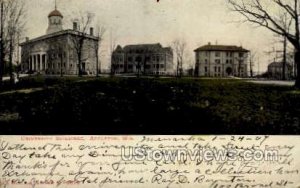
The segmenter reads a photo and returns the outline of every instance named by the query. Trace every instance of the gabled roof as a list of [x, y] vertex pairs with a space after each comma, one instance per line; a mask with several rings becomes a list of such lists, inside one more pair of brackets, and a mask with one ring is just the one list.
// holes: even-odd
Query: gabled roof
[[203, 51], [220, 51], [237, 52], [249, 52], [249, 50], [245, 49], [242, 47], [240, 47], [232, 45], [213, 45], [207, 44], [209, 45], [205, 45], [200, 47], [193, 51], [196, 51], [194, 52]]
[[[70, 34], [73, 35], [77, 35], [79, 36], [80, 31], [75, 31], [70, 29], [68, 30], [64, 30], [53, 33], [46, 35], [41, 36], [24, 42], [19, 45], [22, 46], [23, 46], [27, 44], [32, 43], [43, 40], [54, 37], [58, 37], [58, 36]], [[100, 40], [97, 37], [86, 34], [85, 33], [85, 37], [89, 39], [96, 40]]]

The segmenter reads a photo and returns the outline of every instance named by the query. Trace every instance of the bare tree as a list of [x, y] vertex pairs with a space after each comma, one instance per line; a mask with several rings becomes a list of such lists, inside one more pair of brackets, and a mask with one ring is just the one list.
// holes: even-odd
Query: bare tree
[[82, 68], [82, 57], [83, 49], [85, 42], [86, 39], [87, 41], [87, 33], [90, 26], [93, 20], [94, 16], [92, 13], [88, 12], [84, 13], [80, 13], [79, 15], [79, 19], [74, 19], [73, 22], [76, 22], [78, 25], [75, 32], [76, 32], [72, 37], [71, 41], [73, 42], [74, 47], [77, 57], [78, 76], [81, 77], [83, 73]]
[[250, 77], [252, 78], [254, 76], [253, 71], [254, 63], [256, 59], [257, 53], [256, 51], [251, 51], [249, 56], [250, 68]]
[[101, 63], [99, 57], [99, 56], [101, 45], [103, 41], [103, 37], [106, 31], [106, 28], [102, 26], [98, 25], [96, 29], [96, 31], [95, 35], [98, 39], [98, 42], [91, 43], [93, 44], [92, 49], [94, 50], [96, 57], [96, 77], [99, 77], [99, 73], [101, 73]]
[[182, 77], [183, 71], [183, 64], [184, 58], [186, 47], [186, 42], [183, 40], [177, 39], [172, 42], [173, 49], [177, 57], [176, 72], [176, 76], [178, 77]]
[[[258, 26], [264, 27], [272, 32], [284, 37], [294, 46], [295, 50], [295, 63], [298, 65], [300, 64], [300, 37], [299, 14], [300, 8], [299, 4], [299, 0], [271, 0], [267, 1], [255, 0], [227, 0], [229, 4], [231, 10], [236, 12], [243, 16], [244, 20], [243, 21], [252, 23]], [[297, 67], [297, 73], [298, 73], [295, 86], [300, 89], [300, 66]], [[287, 26], [287, 23], [291, 23]]]
[[10, 80], [12, 84], [14, 79], [13, 72], [13, 55], [17, 47], [18, 49], [18, 39], [23, 32], [25, 23], [24, 24], [25, 8], [24, 10], [25, 2], [22, 0], [0, 0], [0, 17], [1, 15], [0, 22], [0, 50], [1, 50], [0, 55], [0, 82], [2, 82], [4, 70], [5, 59], [8, 58], [9, 66], [9, 70]]
[[116, 48], [116, 37], [113, 35], [112, 30], [111, 28], [110, 35], [110, 56], [111, 60], [110, 67], [110, 74], [111, 76], [115, 75], [116, 69], [116, 64], [113, 56], [115, 48]]

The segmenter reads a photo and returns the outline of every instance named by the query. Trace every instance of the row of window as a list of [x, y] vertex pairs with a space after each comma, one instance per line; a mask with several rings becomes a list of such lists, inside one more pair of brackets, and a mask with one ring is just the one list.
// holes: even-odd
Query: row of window
[[[232, 64], [233, 62], [233, 60], [231, 59], [226, 59], [226, 64]], [[221, 59], [215, 59], [215, 63], [217, 64], [221, 64]], [[204, 62], [206, 64], [208, 64], [208, 59], [205, 59]], [[245, 62], [242, 60], [240, 60], [239, 63], [242, 64]], [[198, 60], [197, 58], [197, 64], [201, 63], [200, 62], [199, 58]]]
[[51, 24], [61, 24], [61, 19], [59, 18], [52, 18], [51, 20]]
[[[160, 69], [164, 69], [165, 67], [165, 65], [161, 64], [153, 64], [155, 65], [150, 66], [152, 65], [145, 65], [145, 69], [149, 69], [153, 68]], [[125, 66], [122, 64], [115, 64], [115, 68], [118, 68], [123, 69]], [[133, 69], [133, 65], [131, 64], [130, 64], [126, 67], [129, 69]], [[138, 65], [136, 65], [136, 69], [137, 69], [141, 66]]]
[[[61, 64], [62, 63], [56, 63], [58, 64], [52, 63], [47, 63], [47, 67], [50, 68], [56, 68], [56, 67], [60, 68]], [[39, 67], [41, 68], [41, 64], [39, 63], [35, 64], [33, 64], [30, 66], [34, 69], [37, 69], [35, 68]], [[63, 63], [62, 66], [64, 69], [66, 67], [66, 63]], [[44, 64], [42, 64], [43, 69], [44, 68]], [[72, 63], [71, 66], [72, 68]]]
[[[165, 60], [165, 58], [164, 57], [156, 56], [152, 56], [152, 58], [148, 56], [146, 58], [145, 56], [145, 61], [148, 62], [152, 60], [152, 61], [156, 61], [157, 62]], [[134, 62], [132, 61], [140, 62], [142, 61], [142, 57], [138, 57], [134, 58], [132, 57], [128, 57], [127, 60], [129, 62]], [[123, 57], [114, 57], [114, 59], [113, 57], [114, 61], [119, 62], [123, 62], [124, 58], [123, 60]]]
[[[219, 67], [215, 66], [213, 70], [214, 70], [214, 72], [222, 73], [221, 72], [221, 67]], [[209, 72], [208, 71], [208, 67], [204, 67], [205, 73]], [[241, 66], [240, 71], [242, 74], [244, 71], [244, 70]], [[238, 72], [238, 69], [235, 69], [235, 72]]]
[[[214, 52], [207, 52], [209, 51], [205, 52], [204, 53], [206, 57], [210, 56], [210, 53], [212, 53], [216, 56], [214, 57], [221, 57], [221, 52], [218, 51]], [[226, 57], [233, 57], [234, 53], [235, 52], [226, 52]], [[242, 58], [243, 56], [244, 58], [244, 54], [246, 53], [238, 53], [238, 57]]]

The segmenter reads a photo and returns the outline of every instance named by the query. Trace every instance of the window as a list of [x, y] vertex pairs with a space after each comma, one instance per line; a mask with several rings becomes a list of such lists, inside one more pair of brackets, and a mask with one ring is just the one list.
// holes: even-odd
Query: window
[[133, 69], [133, 65], [128, 65], [128, 69]]
[[244, 57], [244, 53], [239, 53], [239, 57], [242, 58], [240, 57]]
[[205, 56], [208, 57], [209, 56], [209, 52], [205, 52]]
[[215, 68], [215, 72], [217, 72], [217, 67], [215, 65], [214, 70]]
[[206, 66], [205, 68], [205, 72], [207, 73], [208, 72], [208, 68]]
[[132, 57], [128, 57], [128, 61], [131, 62], [132, 62], [133, 57], [132, 59]]
[[229, 62], [228, 58], [226, 61], [226, 64], [230, 63]]
[[215, 59], [215, 63], [218, 64], [220, 64], [221, 60], [219, 59]]
[[205, 64], [209, 63], [208, 62], [207, 58], [206, 60], [205, 58]]
[[220, 57], [220, 52], [215, 52], [215, 56], [218, 57]]
[[161, 63], [160, 68], [164, 69], [164, 64], [162, 64]]
[[220, 74], [221, 70], [221, 67], [218, 67], [218, 71]]
[[157, 62], [161, 61], [160, 60], [159, 56], [157, 56], [156, 59]]
[[233, 53], [231, 52], [226, 52], [226, 57], [232, 57], [233, 55]]

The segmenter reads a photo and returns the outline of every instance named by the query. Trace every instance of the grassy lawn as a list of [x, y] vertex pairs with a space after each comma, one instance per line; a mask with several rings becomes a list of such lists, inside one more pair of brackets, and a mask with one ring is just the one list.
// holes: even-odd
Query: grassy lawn
[[161, 79], [111, 78], [101, 78], [97, 79], [87, 78], [57, 78], [47, 79], [40, 77], [24, 79], [17, 85], [9, 90], [5, 88], [0, 91], [0, 123], [2, 132], [6, 134], [57, 134], [117, 134], [121, 133], [132, 134], [254, 134], [300, 134], [300, 92], [290, 87], [282, 86], [258, 85], [238, 80], [188, 79]]

